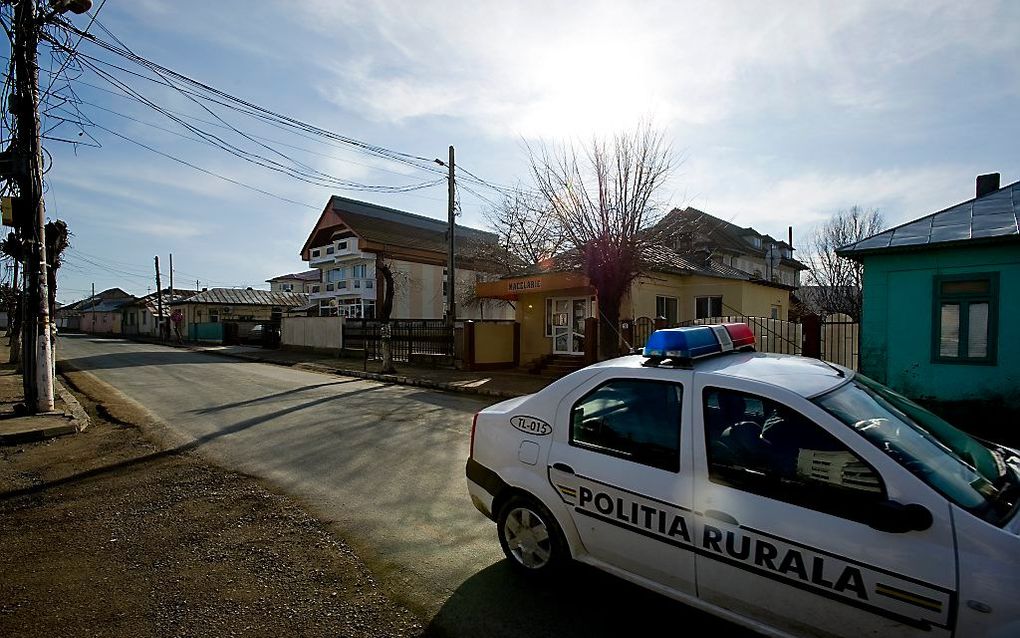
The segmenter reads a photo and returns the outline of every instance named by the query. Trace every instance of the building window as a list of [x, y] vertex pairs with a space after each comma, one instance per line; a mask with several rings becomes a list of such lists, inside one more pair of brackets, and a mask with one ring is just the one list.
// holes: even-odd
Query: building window
[[320, 251], [319, 249], [315, 249], [311, 251], [311, 256], [312, 258], [316, 258], [320, 256]]
[[293, 290], [293, 284], [287, 283], [285, 283], [281, 285], [282, 291], [287, 292], [292, 292]]
[[656, 296], [656, 317], [662, 317], [666, 319], [668, 325], [673, 325], [678, 323], [678, 301], [677, 297], [660, 296]]
[[367, 274], [367, 266], [364, 264], [357, 264], [352, 267], [352, 277], [357, 278], [365, 278]]
[[678, 384], [630, 379], [617, 379], [599, 386], [576, 403], [571, 411], [570, 444], [602, 454], [672, 472], [679, 471], [679, 449], [681, 434], [682, 387]]
[[695, 319], [701, 319], [723, 316], [722, 305], [722, 296], [695, 297]]
[[365, 288], [368, 289], [373, 289], [374, 287], [374, 283], [372, 279], [366, 279], [365, 282]]
[[771, 308], [770, 315], [771, 319], [775, 319], [776, 320], [781, 319], [781, 306], [777, 305], [772, 305]]
[[326, 290], [327, 292], [335, 290], [334, 289], [334, 283], [329, 283], [327, 284], [326, 285]]
[[347, 241], [342, 241], [337, 243], [339, 244], [337, 245], [338, 249], [342, 251], [347, 249], [348, 243]]
[[219, 322], [219, 308], [210, 308], [209, 313], [209, 320], [211, 323], [215, 323]]
[[553, 302], [552, 298], [546, 298], [545, 303], [545, 337], [553, 337]]
[[320, 285], [312, 285], [311, 288], [311, 293], [319, 293], [321, 288], [320, 289]]
[[934, 280], [933, 339], [933, 360], [947, 362], [996, 363], [997, 331], [998, 273], [980, 273], [966, 275], [936, 276]]

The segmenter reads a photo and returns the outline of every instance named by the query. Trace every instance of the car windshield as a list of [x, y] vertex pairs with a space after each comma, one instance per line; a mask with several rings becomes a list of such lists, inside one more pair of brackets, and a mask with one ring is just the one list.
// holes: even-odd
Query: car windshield
[[1010, 516], [1020, 491], [1020, 481], [1017, 458], [1012, 451], [990, 444], [983, 444], [917, 404], [863, 375], [855, 375], [851, 381], [815, 399], [816, 403], [840, 420], [853, 428], [866, 439], [953, 502], [990, 522], [1001, 525]]

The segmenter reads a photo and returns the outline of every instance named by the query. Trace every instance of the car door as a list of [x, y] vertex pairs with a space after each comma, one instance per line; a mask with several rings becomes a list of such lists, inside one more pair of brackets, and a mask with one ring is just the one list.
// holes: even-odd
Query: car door
[[[956, 578], [952, 523], [946, 501], [875, 448], [806, 399], [783, 389], [741, 380], [695, 375], [692, 439], [695, 494], [698, 590], [703, 600], [799, 635], [863, 636], [867, 635], [946, 636], [952, 635]], [[923, 506], [931, 513], [932, 524], [922, 531], [892, 532], [873, 528], [875, 514], [892, 501]]]
[[695, 595], [693, 540], [691, 522], [690, 438], [687, 433], [690, 410], [688, 394], [690, 371], [642, 369], [629, 374], [617, 372], [592, 379], [563, 398], [557, 411], [558, 426], [549, 455], [549, 480], [570, 513], [584, 547], [579, 560], [632, 574], [685, 594]]

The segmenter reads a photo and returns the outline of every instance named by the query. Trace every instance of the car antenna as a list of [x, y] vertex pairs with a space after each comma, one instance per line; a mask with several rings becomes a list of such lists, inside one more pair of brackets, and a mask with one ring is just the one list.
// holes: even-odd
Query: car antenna
[[840, 378], [845, 377], [845, 372], [831, 363], [823, 359], [818, 359], [823, 363], [835, 371]]

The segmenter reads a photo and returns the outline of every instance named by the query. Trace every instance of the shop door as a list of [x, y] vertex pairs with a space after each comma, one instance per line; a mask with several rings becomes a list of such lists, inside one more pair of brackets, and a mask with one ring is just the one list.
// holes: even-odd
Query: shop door
[[555, 354], [584, 355], [584, 336], [585, 320], [588, 315], [588, 300], [585, 296], [577, 298], [557, 298], [553, 300], [553, 350]]

